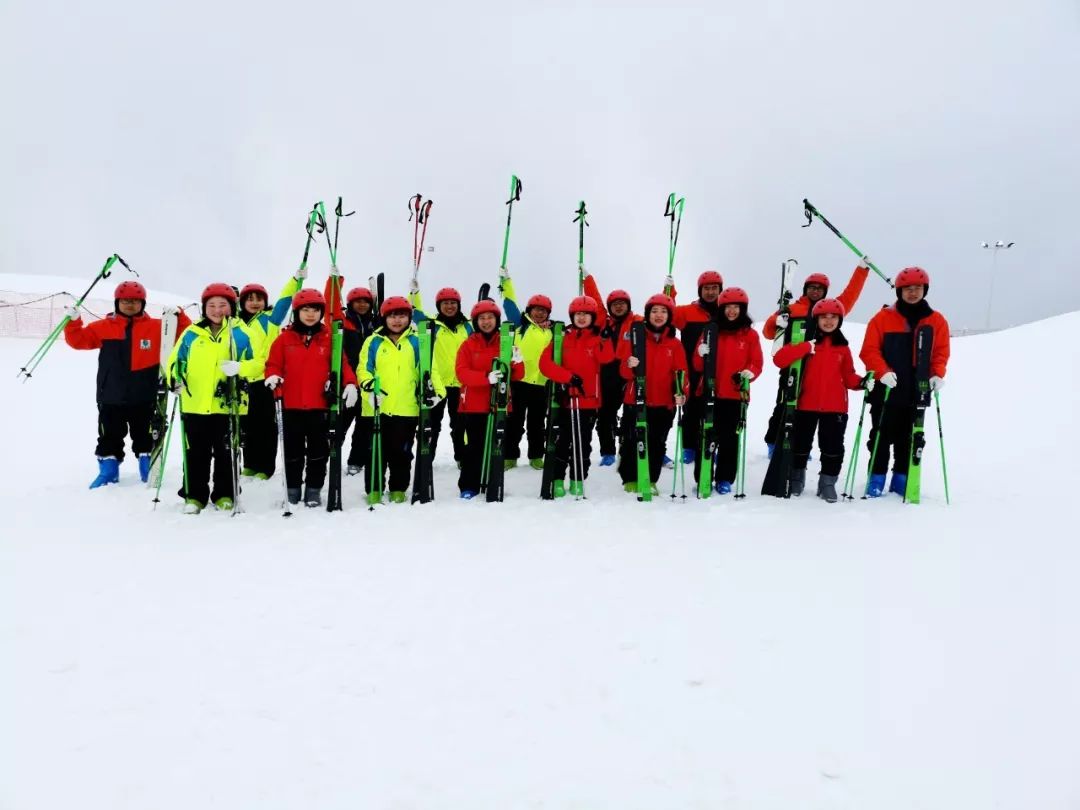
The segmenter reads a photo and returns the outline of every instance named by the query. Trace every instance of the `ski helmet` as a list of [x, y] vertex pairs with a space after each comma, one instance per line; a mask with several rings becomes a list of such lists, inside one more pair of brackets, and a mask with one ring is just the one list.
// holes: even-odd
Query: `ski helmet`
[[804, 296], [809, 285], [818, 285], [824, 287], [827, 292], [830, 286], [830, 280], [824, 273], [812, 273], [804, 279], [803, 290]]
[[355, 287], [348, 291], [346, 298], [346, 305], [350, 305], [353, 301], [361, 299], [367, 300], [369, 303], [373, 303], [374, 298], [370, 290], [366, 287]]
[[236, 290], [232, 286], [219, 282], [207, 285], [203, 291], [200, 299], [204, 316], [206, 304], [209, 299], [215, 297], [224, 297], [230, 304], [230, 314], [235, 314], [236, 306], [238, 299]]
[[816, 318], [821, 315], [831, 314], [839, 316], [838, 328], [842, 325], [845, 313], [845, 309], [843, 305], [839, 300], [831, 298], [826, 298], [817, 302], [812, 309], [812, 317]]
[[748, 295], [742, 288], [736, 287], [730, 287], [723, 290], [718, 299], [718, 304], [722, 306], [728, 304], [739, 304], [748, 305], [749, 301]]
[[924, 289], [924, 296], [928, 293], [930, 282], [930, 278], [927, 272], [919, 266], [912, 266], [904, 269], [897, 274], [894, 283], [898, 298], [900, 297], [901, 289], [907, 286], [912, 286], [923, 285]]
[[262, 296], [265, 301], [269, 302], [269, 295], [265, 287], [256, 283], [249, 283], [242, 288], [239, 295], [239, 300], [244, 301], [251, 293], [256, 293]]
[[629, 309], [631, 302], [630, 294], [621, 289], [615, 289], [609, 293], [606, 299], [606, 306], [610, 309], [611, 305], [616, 301], [621, 300], [626, 302]]
[[380, 315], [384, 318], [395, 312], [405, 312], [411, 317], [413, 308], [406, 298], [399, 296], [391, 296], [382, 303], [380, 310]]
[[479, 315], [487, 313], [495, 315], [497, 328], [501, 320], [501, 314], [498, 305], [493, 301], [489, 299], [484, 299], [477, 302], [472, 308], [470, 314], [470, 318], [475, 331], [480, 331], [477, 322]]
[[669, 316], [668, 324], [670, 324], [674, 317], [674, 313], [675, 305], [673, 300], [668, 296], [662, 293], [659, 293], [652, 296], [646, 301], [645, 308], [645, 315], [648, 316], [653, 306], [662, 306], [667, 308]]
[[526, 311], [535, 307], [539, 307], [547, 309], [550, 314], [553, 308], [551, 300], [548, 296], [540, 294], [536, 294], [529, 299], [527, 303]]
[[114, 292], [114, 300], [127, 299], [140, 300], [145, 304], [147, 296], [146, 290], [142, 284], [133, 280], [127, 280], [118, 284]]
[[449, 287], [444, 287], [437, 292], [435, 298], [435, 303], [437, 307], [442, 301], [452, 300], [457, 302], [460, 307], [461, 301], [461, 295], [455, 288]]
[[697, 280], [697, 284], [698, 296], [700, 297], [702, 288], [706, 285], [711, 284], [718, 284], [723, 291], [723, 278], [719, 272], [712, 270], [706, 270], [700, 274]]
[[593, 298], [586, 296], [578, 296], [571, 301], [568, 310], [572, 322], [575, 313], [589, 313], [592, 317], [592, 323], [595, 324], [599, 314], [599, 308], [596, 302]]
[[296, 311], [305, 306], [312, 307], [317, 307], [325, 311], [326, 304], [324, 296], [318, 290], [311, 288], [304, 288], [299, 291], [293, 296], [292, 303], [292, 310]]

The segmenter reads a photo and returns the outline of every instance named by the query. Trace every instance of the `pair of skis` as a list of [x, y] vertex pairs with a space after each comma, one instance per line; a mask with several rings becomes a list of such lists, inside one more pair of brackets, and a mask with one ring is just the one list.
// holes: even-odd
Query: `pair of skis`
[[[781, 371], [783, 375], [783, 410], [781, 430], [762, 485], [761, 494], [785, 498], [791, 498], [790, 478], [793, 456], [794, 417], [802, 382], [802, 358]], [[780, 315], [790, 315], [791, 279], [797, 261], [790, 259], [782, 264], [782, 284], [778, 303]], [[784, 334], [777, 336], [776, 343], [781, 346], [785, 341], [791, 344], [801, 344], [805, 338], [805, 321], [801, 319], [791, 319]]]

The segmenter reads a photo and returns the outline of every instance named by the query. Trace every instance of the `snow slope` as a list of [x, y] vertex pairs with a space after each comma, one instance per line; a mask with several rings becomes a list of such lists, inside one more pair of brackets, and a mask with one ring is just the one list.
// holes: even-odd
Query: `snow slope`
[[[246, 514], [182, 516], [174, 495], [180, 456], [172, 453], [167, 497], [155, 513], [128, 460], [119, 486], [88, 492], [93, 472], [95, 356], [58, 346], [27, 385], [13, 379], [33, 343], [0, 339], [0, 397], [5, 415], [0, 482], [8, 498], [0, 556], [3, 730], [0, 734], [0, 807], [7, 808], [547, 808], [1074, 808], [1080, 805], [1080, 691], [1078, 555], [1068, 494], [1077, 489], [1075, 419], [1077, 348], [1059, 339], [1080, 323], [1077, 313], [1007, 331], [957, 340], [943, 404], [953, 504], [944, 505], [933, 418], [922, 506], [904, 505], [896, 498], [829, 505], [810, 497], [787, 502], [755, 496], [766, 465], [761, 440], [775, 382], [771, 375], [753, 385], [748, 499], [641, 503], [622, 493], [613, 470], [593, 468], [586, 502], [539, 502], [539, 473], [510, 471], [503, 505], [457, 502], [452, 461], [439, 458], [434, 505], [363, 510], [359, 482], [347, 480], [345, 513], [301, 510], [288, 521], [279, 517], [280, 479], [245, 487]], [[862, 330], [844, 326], [857, 348]]]

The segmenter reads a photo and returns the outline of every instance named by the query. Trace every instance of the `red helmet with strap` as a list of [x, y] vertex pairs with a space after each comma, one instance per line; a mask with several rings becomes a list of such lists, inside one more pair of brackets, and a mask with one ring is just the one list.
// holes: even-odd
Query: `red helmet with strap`
[[930, 283], [930, 278], [927, 272], [920, 267], [912, 266], [904, 269], [898, 273], [893, 284], [899, 291], [902, 287], [923, 285], [928, 290]]
[[366, 300], [370, 303], [374, 303], [374, 298], [369, 288], [360, 286], [349, 290], [346, 297], [346, 305], [351, 304], [353, 301], [362, 299]]
[[126, 280], [117, 285], [114, 292], [114, 299], [127, 299], [140, 300], [145, 304], [147, 298], [147, 294], [144, 286], [139, 282], [132, 280]]
[[454, 287], [445, 287], [438, 290], [435, 297], [435, 302], [437, 307], [443, 301], [451, 300], [455, 301], [460, 305], [462, 299], [460, 294]]
[[613, 302], [621, 300], [626, 302], [628, 307], [631, 305], [631, 298], [629, 293], [621, 289], [615, 289], [609, 293], [606, 299], [606, 306], [610, 309]]
[[569, 314], [572, 320], [574, 314], [579, 313], [587, 313], [592, 315], [595, 321], [599, 314], [599, 308], [596, 302], [593, 298], [586, 296], [578, 296], [571, 301], [568, 308]]
[[528, 300], [526, 310], [531, 309], [534, 307], [541, 307], [547, 309], [550, 314], [553, 308], [551, 300], [548, 296], [539, 294], [534, 295]]
[[646, 318], [653, 306], [662, 306], [667, 308], [669, 316], [669, 323], [674, 318], [675, 303], [670, 297], [662, 293], [659, 293], [652, 296], [646, 301], [645, 308]]
[[224, 297], [234, 305], [237, 301], [237, 294], [233, 287], [227, 284], [218, 282], [207, 285], [204, 289], [201, 296], [201, 303], [205, 305], [206, 301], [212, 297]]
[[413, 308], [406, 298], [399, 296], [392, 296], [384, 300], [380, 308], [380, 315], [384, 318], [390, 314], [396, 312], [406, 312], [411, 316]]
[[246, 299], [249, 294], [254, 293], [260, 294], [264, 300], [269, 301], [269, 294], [265, 287], [256, 283], [249, 283], [242, 288], [240, 292], [239, 299], [242, 301]]
[[296, 311], [305, 306], [313, 307], [317, 307], [325, 311], [326, 304], [324, 296], [319, 290], [311, 288], [305, 288], [300, 290], [293, 296], [292, 303], [292, 309]]
[[844, 306], [839, 300], [832, 298], [826, 298], [817, 302], [812, 309], [812, 316], [815, 317], [826, 314], [833, 314], [838, 316], [842, 319], [846, 314]]
[[470, 318], [475, 330], [479, 331], [477, 320], [479, 316], [486, 313], [494, 315], [496, 320], [496, 326], [501, 322], [501, 313], [497, 304], [493, 301], [489, 299], [483, 299], [474, 304], [470, 313]]
[[712, 270], [706, 270], [700, 274], [697, 280], [697, 287], [700, 295], [701, 288], [709, 284], [716, 284], [723, 288], [723, 278], [719, 272]]
[[730, 287], [723, 290], [718, 299], [718, 304], [722, 305], [731, 304], [738, 304], [749, 305], [749, 297], [744, 289], [737, 287]]

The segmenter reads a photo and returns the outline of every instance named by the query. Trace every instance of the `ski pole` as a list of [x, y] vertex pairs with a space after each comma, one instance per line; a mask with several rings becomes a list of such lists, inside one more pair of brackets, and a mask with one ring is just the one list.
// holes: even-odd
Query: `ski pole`
[[174, 397], [165, 438], [160, 467], [160, 472], [153, 502], [154, 506], [152, 510], [156, 511], [157, 504], [160, 502], [160, 492], [165, 475], [166, 465], [171, 437], [174, 426], [177, 406], [181, 395], [177, 392]]
[[886, 388], [882, 404], [881, 419], [876, 432], [870, 459], [870, 464], [868, 469], [867, 480], [862, 499], [867, 499], [870, 485], [870, 478], [873, 474], [874, 465], [876, 461], [878, 451], [882, 432], [885, 425], [887, 410], [887, 404], [892, 388]]
[[283, 496], [282, 507], [282, 517], [288, 517], [292, 515], [288, 497], [288, 488], [286, 466], [286, 446], [284, 428], [282, 396], [275, 391], [275, 412], [278, 430], [281, 453], [281, 460], [282, 492]]
[[579, 273], [578, 296], [583, 295], [584, 287], [584, 229], [590, 225], [586, 219], [587, 212], [586, 207], [586, 202], [580, 200], [573, 223], [579, 223], [578, 275]]
[[[857, 426], [852, 456], [849, 460], [848, 470], [845, 479], [845, 485], [842, 498], [849, 501], [854, 500], [853, 492], [855, 481], [858, 456], [860, 452], [860, 446], [865, 414], [870, 392], [866, 391], [864, 395], [860, 411], [860, 417]], [[873, 379], [874, 374], [871, 370], [868, 374], [868, 379]]]
[[826, 218], [820, 212], [809, 200], [804, 198], [804, 212], [807, 222], [803, 227], [810, 227], [815, 216], [861, 259], [865, 260], [867, 265], [893, 289], [895, 285], [892, 280], [887, 276], [872, 262], [868, 260], [863, 252], [846, 237]]
[[373, 381], [372, 393], [373, 401], [372, 450], [372, 459], [368, 477], [371, 483], [370, 490], [368, 494], [369, 511], [374, 511], [374, 504], [382, 502], [383, 480], [383, 471], [381, 437], [381, 411], [378, 392], [382, 391], [379, 378], [375, 377]]
[[941, 419], [940, 402], [939, 392], [934, 390], [934, 395], [937, 418], [939, 437], [939, 443], [941, 454], [943, 476], [946, 501], [947, 506], [951, 504], [950, 500], [948, 480], [945, 452], [943, 437], [943, 431]]
[[737, 448], [737, 466], [734, 499], [745, 499], [745, 475], [747, 414], [749, 398], [749, 380], [742, 378], [740, 385], [740, 413], [737, 431], [738, 435]]
[[[681, 219], [686, 199], [682, 197], [676, 198], [676, 193], [670, 193], [667, 199], [664, 216], [669, 219], [669, 239], [668, 276], [673, 276], [674, 263], [677, 244], [681, 223]], [[670, 286], [665, 286], [664, 294], [670, 296], [674, 289]]]
[[[17, 377], [24, 376], [24, 381], [29, 380], [33, 372], [37, 367], [62, 333], [71, 318], [65, 315], [58, 324], [54, 327], [25, 364], [19, 370]], [[79, 309], [96, 285], [103, 279], [108, 278], [111, 274], [113, 266], [118, 262], [126, 269], [137, 277], [138, 275], [119, 255], [114, 253], [105, 261], [104, 265], [81, 296], [76, 299], [73, 305], [75, 309]]]
[[424, 201], [422, 195], [418, 193], [410, 198], [409, 207], [410, 213], [409, 220], [414, 222], [413, 271], [412, 281], [417, 280], [425, 242], [429, 213], [434, 201], [430, 200]]
[[571, 442], [572, 446], [571, 467], [571, 484], [576, 480], [581, 489], [573, 493], [581, 499], [585, 499], [584, 484], [584, 458], [582, 444], [582, 433], [580, 417], [580, 398], [569, 396], [569, 404], [571, 423]]
[[522, 183], [516, 175], [512, 175], [510, 187], [510, 199], [505, 203], [508, 207], [507, 214], [507, 219], [504, 237], [504, 242], [500, 267], [504, 275], [506, 272], [513, 203], [520, 200], [522, 189]]
[[[239, 396], [237, 377], [234, 375], [227, 378], [227, 393], [229, 405], [229, 445], [231, 460], [231, 475], [233, 491], [233, 500], [231, 516], [239, 514], [242, 510], [240, 504], [240, 451]], [[229, 339], [228, 348], [230, 361], [237, 361], [237, 356], [233, 330], [232, 317], [223, 320], [223, 328], [227, 330]]]
[[[676, 497], [676, 489], [681, 472], [682, 487], [681, 492], [681, 499], [686, 500], [686, 480], [685, 465], [682, 458], [683, 452], [683, 419], [684, 415], [683, 406], [676, 406], [676, 438], [674, 460], [675, 458], [675, 468], [673, 478], [673, 487], [671, 497], [674, 501]], [[682, 394], [685, 376], [683, 371], [676, 371], [676, 392]]]

